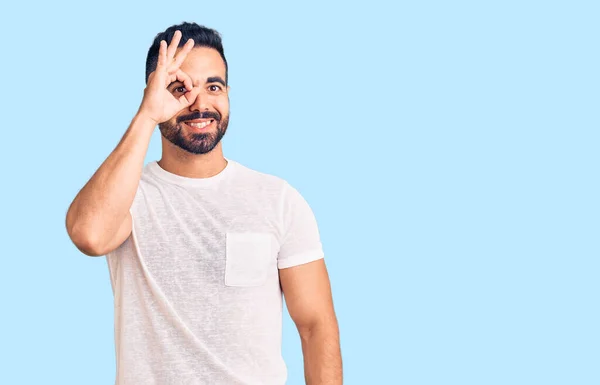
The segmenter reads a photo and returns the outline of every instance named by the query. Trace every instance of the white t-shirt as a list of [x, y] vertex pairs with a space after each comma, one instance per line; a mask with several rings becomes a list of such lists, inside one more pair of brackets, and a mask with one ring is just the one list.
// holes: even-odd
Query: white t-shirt
[[281, 178], [253, 170], [228, 158], [224, 171], [210, 178], [188, 178], [167, 172], [154, 161], [145, 166], [130, 212], [133, 218], [133, 232], [120, 247], [106, 255], [115, 302], [116, 385], [187, 384], [228, 385], [283, 385], [287, 378], [287, 370], [281, 354], [282, 316], [282, 295], [277, 269], [308, 263], [324, 257], [316, 220], [310, 207], [297, 190]]

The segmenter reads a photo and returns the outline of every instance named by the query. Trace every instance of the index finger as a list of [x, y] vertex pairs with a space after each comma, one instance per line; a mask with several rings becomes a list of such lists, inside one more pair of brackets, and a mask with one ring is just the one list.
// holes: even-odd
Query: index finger
[[190, 76], [181, 70], [177, 70], [176, 74], [175, 72], [176, 80], [177, 80], [183, 83], [185, 87], [190, 92], [193, 88], [193, 83]]

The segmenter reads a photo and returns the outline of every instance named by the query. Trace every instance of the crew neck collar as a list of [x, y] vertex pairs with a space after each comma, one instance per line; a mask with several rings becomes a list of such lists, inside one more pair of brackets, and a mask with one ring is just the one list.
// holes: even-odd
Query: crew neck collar
[[147, 165], [150, 172], [158, 178], [166, 182], [179, 185], [193, 187], [209, 187], [215, 185], [229, 176], [233, 171], [235, 161], [232, 160], [225, 157], [227, 164], [223, 170], [214, 176], [206, 178], [193, 178], [181, 176], [164, 170], [158, 163], [158, 161], [152, 161]]

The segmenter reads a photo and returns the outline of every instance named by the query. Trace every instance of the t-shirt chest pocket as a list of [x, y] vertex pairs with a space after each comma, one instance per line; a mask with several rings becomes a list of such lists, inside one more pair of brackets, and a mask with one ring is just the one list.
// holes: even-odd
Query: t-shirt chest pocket
[[266, 232], [236, 232], [232, 231], [226, 233], [226, 253], [225, 286], [259, 286], [265, 283], [268, 276], [272, 253], [272, 243], [271, 234]]

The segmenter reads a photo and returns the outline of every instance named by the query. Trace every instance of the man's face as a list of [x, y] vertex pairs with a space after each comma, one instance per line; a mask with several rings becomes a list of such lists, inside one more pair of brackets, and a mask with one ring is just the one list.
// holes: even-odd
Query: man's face
[[[226, 132], [229, 120], [229, 107], [228, 88], [225, 84], [226, 74], [225, 64], [219, 53], [215, 49], [203, 47], [192, 48], [179, 68], [192, 78], [193, 87], [202, 87], [196, 99], [190, 106], [182, 110], [168, 121], [159, 124], [159, 128], [163, 136], [172, 143], [186, 151], [195, 154], [204, 154], [213, 150], [217, 145]], [[182, 83], [174, 82], [166, 88], [178, 99], [187, 91]]]

